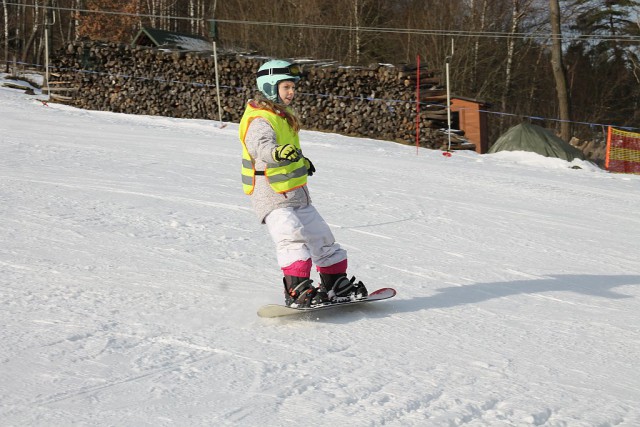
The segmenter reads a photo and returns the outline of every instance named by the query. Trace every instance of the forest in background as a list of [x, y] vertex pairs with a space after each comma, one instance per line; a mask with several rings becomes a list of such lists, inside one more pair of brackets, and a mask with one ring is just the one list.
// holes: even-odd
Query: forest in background
[[552, 16], [553, 4], [558, 5], [561, 28], [561, 70], [566, 83], [566, 112], [571, 124], [571, 135], [586, 140], [601, 137], [603, 124], [640, 129], [640, 0], [276, 0], [269, 2], [241, 0], [135, 0], [124, 2], [110, 0], [2, 0], [1, 59], [7, 72], [13, 64], [43, 68], [46, 29], [51, 51], [63, 48], [71, 42], [84, 39], [130, 43], [142, 26], [207, 36], [211, 34], [210, 20], [215, 19], [215, 34], [219, 48], [275, 57], [326, 59], [353, 66], [365, 66], [372, 63], [413, 64], [418, 54], [431, 70], [442, 72], [449, 61], [451, 90], [455, 95], [481, 100], [491, 104], [490, 127], [494, 136], [525, 119], [560, 132], [562, 99], [558, 97], [558, 83], [554, 70]]

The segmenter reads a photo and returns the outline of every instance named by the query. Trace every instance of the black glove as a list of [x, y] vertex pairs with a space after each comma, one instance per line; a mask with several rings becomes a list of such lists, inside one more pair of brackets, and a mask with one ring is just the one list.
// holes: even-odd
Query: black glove
[[308, 176], [312, 176], [313, 174], [316, 170], [313, 164], [308, 158], [304, 157], [303, 156], [304, 163], [307, 169]]
[[297, 149], [293, 145], [289, 144], [286, 144], [281, 146], [277, 146], [273, 151], [272, 155], [273, 159], [277, 162], [285, 160], [289, 161], [294, 162], [300, 159]]

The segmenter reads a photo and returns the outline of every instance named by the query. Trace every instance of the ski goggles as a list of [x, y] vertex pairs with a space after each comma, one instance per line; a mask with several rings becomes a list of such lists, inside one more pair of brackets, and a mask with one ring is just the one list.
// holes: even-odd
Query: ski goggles
[[270, 68], [258, 71], [257, 76], [258, 77], [269, 75], [288, 75], [292, 77], [300, 77], [302, 74], [302, 70], [300, 65], [296, 64], [292, 64], [287, 67], [274, 68]]

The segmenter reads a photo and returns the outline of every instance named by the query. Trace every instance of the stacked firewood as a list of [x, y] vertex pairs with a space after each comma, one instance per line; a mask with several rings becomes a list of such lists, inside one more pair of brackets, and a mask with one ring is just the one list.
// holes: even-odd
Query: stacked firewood
[[[218, 120], [214, 63], [211, 53], [166, 52], [156, 49], [113, 44], [78, 42], [57, 53], [52, 62], [52, 67], [58, 77], [56, 83], [77, 88], [69, 103], [80, 108], [127, 113]], [[414, 144], [416, 139], [416, 66], [403, 66], [377, 65], [365, 68], [343, 67], [333, 63], [306, 60], [303, 64], [304, 78], [298, 83], [295, 107], [302, 119], [303, 128]], [[222, 120], [226, 122], [239, 122], [246, 103], [256, 92], [255, 75], [259, 67], [267, 59], [226, 53], [218, 56], [220, 95], [223, 113]], [[421, 68], [420, 145], [431, 148], [442, 148], [447, 138], [438, 130], [446, 126], [446, 98], [436, 73]]]

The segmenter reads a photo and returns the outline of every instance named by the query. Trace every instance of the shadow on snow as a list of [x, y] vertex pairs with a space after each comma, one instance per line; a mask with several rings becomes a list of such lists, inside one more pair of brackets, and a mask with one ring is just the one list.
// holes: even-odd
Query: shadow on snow
[[347, 306], [329, 311], [310, 314], [310, 316], [325, 321], [338, 320], [342, 321], [355, 320], [345, 318], [349, 315], [360, 313], [359, 317], [385, 317], [395, 314], [413, 312], [432, 309], [440, 309], [479, 303], [488, 300], [524, 294], [535, 294], [551, 292], [571, 292], [596, 297], [612, 299], [625, 299], [633, 297], [615, 291], [614, 288], [629, 285], [640, 285], [640, 275], [553, 275], [545, 278], [504, 282], [482, 283], [441, 288], [436, 289], [434, 295], [402, 299], [403, 290], [401, 286], [397, 288], [398, 294], [393, 300], [361, 305]]

